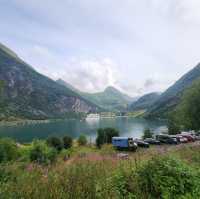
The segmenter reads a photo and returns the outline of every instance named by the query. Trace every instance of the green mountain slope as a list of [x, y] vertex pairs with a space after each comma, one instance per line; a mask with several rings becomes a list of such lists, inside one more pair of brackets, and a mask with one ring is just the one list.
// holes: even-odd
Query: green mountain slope
[[110, 111], [123, 111], [127, 110], [127, 108], [130, 102], [134, 99], [125, 94], [120, 92], [120, 91], [113, 87], [108, 87], [102, 92], [95, 93], [93, 94], [87, 93], [83, 93], [83, 96], [87, 99], [100, 106], [101, 107]]
[[196, 80], [200, 78], [200, 64], [197, 65], [197, 66], [180, 78], [176, 83], [166, 90], [152, 106], [148, 111], [146, 115], [148, 116], [146, 117], [152, 117], [165, 118], [167, 117], [169, 112], [175, 108], [179, 103], [184, 91], [192, 85]]
[[56, 81], [58, 82], [58, 83], [67, 87], [78, 93], [83, 97], [89, 101], [90, 101], [103, 109], [109, 111], [123, 111], [127, 110], [128, 105], [132, 102], [138, 98], [132, 98], [116, 89], [117, 88], [111, 87], [112, 86], [106, 88], [103, 92], [93, 93], [88, 93], [82, 92], [75, 88], [71, 85], [60, 79]]
[[30, 66], [21, 60], [16, 54], [6, 47], [0, 44], [0, 81], [3, 82], [3, 88], [1, 93], [0, 106], [0, 119], [12, 117], [19, 118], [39, 119], [50, 118], [67, 117], [74, 113], [96, 111], [98, 108], [92, 103], [83, 98], [78, 94], [71, 90], [59, 84], [47, 77], [37, 72]]
[[131, 104], [129, 108], [130, 111], [136, 111], [149, 109], [155, 102], [159, 98], [161, 94], [159, 93], [153, 92], [155, 93], [150, 93], [145, 95], [141, 97], [136, 101]]

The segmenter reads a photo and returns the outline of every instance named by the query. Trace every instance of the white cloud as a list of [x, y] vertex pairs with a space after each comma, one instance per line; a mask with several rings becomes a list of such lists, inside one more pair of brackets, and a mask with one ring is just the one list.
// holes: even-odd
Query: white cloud
[[164, 90], [182, 75], [198, 63], [200, 59], [199, 52], [200, 41], [199, 37], [200, 33], [200, 14], [199, 10], [200, 4], [200, 0], [128, 0], [124, 1], [118, 0], [103, 0], [99, 1], [89, 0], [61, 0], [58, 2], [51, 0], [15, 0], [11, 1], [3, 0], [0, 3], [0, 21], [1, 27], [0, 41], [13, 48], [25, 60], [32, 65], [39, 71], [55, 79], [62, 78], [82, 90], [91, 92], [102, 90], [108, 85], [112, 85], [132, 95], [142, 94], [147, 92]]
[[108, 58], [105, 58], [101, 60], [81, 60], [83, 59], [77, 60], [73, 60], [73, 61], [69, 63], [63, 68], [64, 72], [61, 76], [62, 79], [70, 83], [81, 90], [91, 92], [101, 91], [102, 90], [107, 86], [112, 85], [110, 86], [115, 86], [115, 85], [119, 78], [121, 78], [118, 68], [112, 60]]

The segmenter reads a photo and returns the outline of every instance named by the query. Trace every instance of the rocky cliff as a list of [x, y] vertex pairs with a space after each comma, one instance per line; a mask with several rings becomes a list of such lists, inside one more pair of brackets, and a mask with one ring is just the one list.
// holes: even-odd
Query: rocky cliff
[[51, 118], [64, 117], [69, 116], [69, 113], [82, 113], [93, 112], [98, 111], [98, 107], [92, 103], [86, 100], [79, 95], [73, 91], [59, 84], [47, 77], [37, 72], [30, 66], [23, 61], [13, 52], [9, 49], [1, 44], [0, 47], [0, 79], [1, 83], [0, 104], [0, 112], [1, 118], [6, 117], [15, 117], [36, 119]]

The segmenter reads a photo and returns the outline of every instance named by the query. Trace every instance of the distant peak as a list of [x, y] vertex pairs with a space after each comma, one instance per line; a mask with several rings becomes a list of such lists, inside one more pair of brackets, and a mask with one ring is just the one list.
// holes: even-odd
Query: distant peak
[[114, 92], [118, 91], [119, 92], [116, 88], [112, 86], [108, 86], [104, 91], [106, 92], [110, 91], [108, 92], [113, 92], [114, 90]]
[[1, 50], [13, 57], [18, 58], [19, 58], [18, 55], [6, 46], [4, 44], [0, 43], [0, 50]]

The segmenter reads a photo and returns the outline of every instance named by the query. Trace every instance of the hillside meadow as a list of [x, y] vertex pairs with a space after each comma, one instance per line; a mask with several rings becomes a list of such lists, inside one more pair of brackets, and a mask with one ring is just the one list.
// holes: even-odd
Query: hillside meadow
[[0, 198], [7, 199], [19, 199], [23, 198], [38, 199], [61, 199], [59, 198], [80, 199], [110, 198], [119, 199], [123, 198], [132, 199], [155, 199], [153, 198], [175, 199], [179, 198], [184, 199], [196, 199], [200, 198], [200, 172], [199, 168], [200, 160], [200, 143], [198, 142], [173, 146], [166, 145], [156, 146], [152, 146], [148, 149], [139, 148], [136, 152], [122, 152], [129, 155], [126, 157], [121, 156], [121, 152], [117, 151], [109, 144], [103, 145], [100, 149], [93, 145], [81, 145], [76, 142], [69, 148], [57, 151], [47, 145], [45, 141], [34, 141], [33, 143], [25, 145], [16, 144], [14, 141], [3, 139], [0, 143], [4, 142], [4, 146], [7, 146], [7, 159], [5, 158], [6, 154], [2, 152], [3, 148], [0, 148]]

